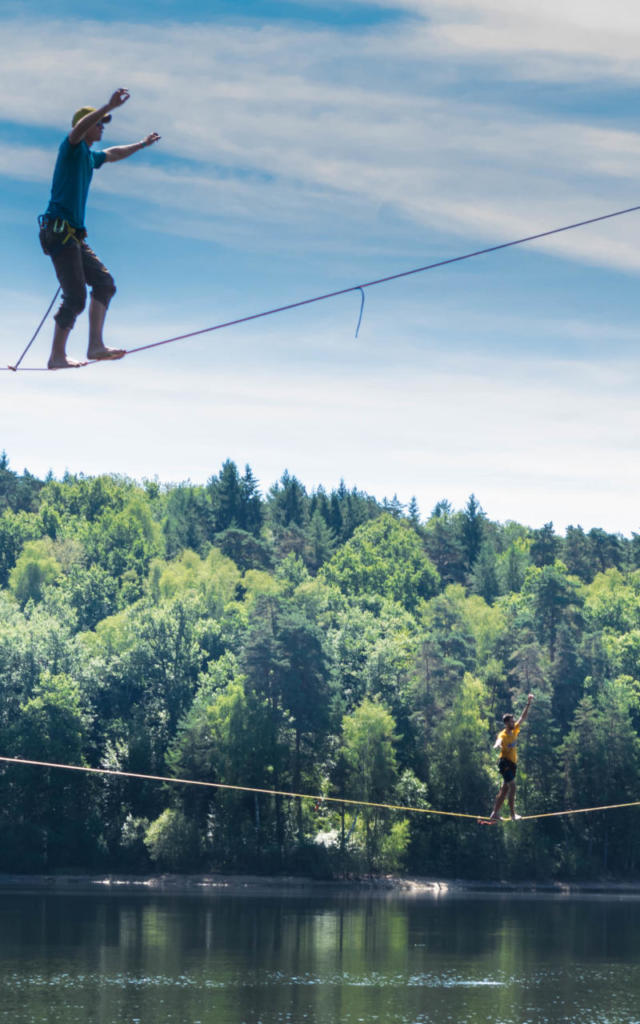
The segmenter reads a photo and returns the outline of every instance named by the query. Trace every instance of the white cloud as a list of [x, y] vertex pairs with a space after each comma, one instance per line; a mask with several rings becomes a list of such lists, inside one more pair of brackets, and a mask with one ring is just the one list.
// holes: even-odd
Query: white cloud
[[[411, 26], [409, 52], [434, 52], [441, 58], [488, 60], [501, 62], [493, 71], [515, 78], [560, 81], [583, 82], [599, 77], [636, 83], [639, 76], [637, 54], [640, 41], [640, 10], [634, 0], [544, 0], [398, 0], [378, 0], [378, 6], [403, 12], [417, 19]], [[371, 0], [351, 0], [368, 4]]]
[[48, 181], [51, 174], [51, 153], [47, 150], [40, 147], [0, 143], [0, 175], [12, 178], [16, 180], [38, 181]]

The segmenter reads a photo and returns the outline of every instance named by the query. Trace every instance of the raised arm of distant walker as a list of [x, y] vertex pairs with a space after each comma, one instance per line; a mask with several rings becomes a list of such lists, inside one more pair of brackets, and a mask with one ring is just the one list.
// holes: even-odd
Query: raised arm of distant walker
[[519, 726], [524, 722], [528, 715], [529, 710], [534, 698], [532, 693], [528, 695], [528, 696], [526, 705], [519, 719], [517, 720], [516, 725]]

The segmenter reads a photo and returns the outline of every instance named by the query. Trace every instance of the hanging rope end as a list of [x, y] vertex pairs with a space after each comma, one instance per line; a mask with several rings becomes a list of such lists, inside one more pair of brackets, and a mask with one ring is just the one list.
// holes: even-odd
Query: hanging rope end
[[363, 286], [358, 286], [356, 290], [360, 291], [361, 295], [361, 303], [358, 321], [355, 333], [356, 340], [358, 337], [363, 315], [365, 300], [365, 294]]

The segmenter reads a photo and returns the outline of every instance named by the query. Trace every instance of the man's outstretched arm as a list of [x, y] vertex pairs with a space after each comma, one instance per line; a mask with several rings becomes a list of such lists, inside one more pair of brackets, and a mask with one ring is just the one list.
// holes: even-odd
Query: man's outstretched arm
[[144, 139], [138, 142], [122, 146], [117, 146], [108, 148], [103, 151], [107, 162], [115, 162], [127, 158], [142, 149], [152, 145], [159, 141], [161, 137], [157, 133], [153, 132]]
[[531, 704], [533, 700], [533, 694], [529, 694], [527, 699], [527, 703], [521, 715], [516, 724], [516, 725], [520, 726], [524, 721], [527, 717]]

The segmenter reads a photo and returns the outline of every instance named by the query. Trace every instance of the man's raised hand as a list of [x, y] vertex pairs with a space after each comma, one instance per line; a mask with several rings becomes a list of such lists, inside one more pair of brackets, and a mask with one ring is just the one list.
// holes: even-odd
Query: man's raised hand
[[143, 144], [145, 147], [150, 146], [159, 141], [161, 137], [158, 133], [154, 132], [145, 137]]
[[108, 105], [112, 110], [120, 106], [128, 100], [130, 95], [129, 90], [124, 88], [118, 88], [112, 95], [109, 101]]

